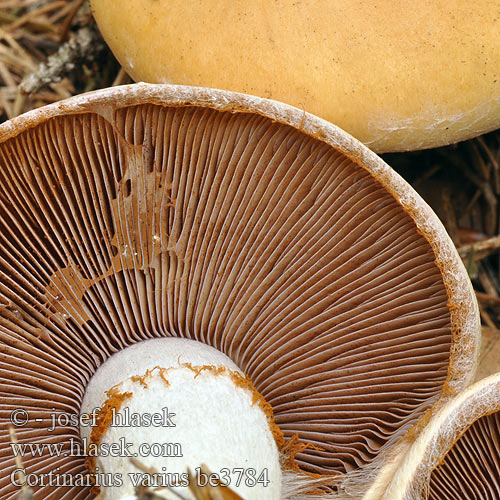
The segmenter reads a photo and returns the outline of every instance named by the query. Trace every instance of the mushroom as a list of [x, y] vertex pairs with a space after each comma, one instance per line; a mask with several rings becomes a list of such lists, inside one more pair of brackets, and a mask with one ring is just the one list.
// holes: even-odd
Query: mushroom
[[321, 0], [302, 2], [209, 1], [189, 2], [178, 0], [91, 0], [94, 16], [106, 41], [122, 65], [134, 80], [155, 83], [172, 83], [220, 88], [276, 99], [298, 107], [335, 123], [377, 152], [404, 151], [441, 146], [471, 138], [500, 127], [500, 79], [500, 45], [498, 31], [500, 8], [497, 2], [482, 0], [467, 3], [457, 0], [445, 2], [411, 2], [403, 0], [361, 2], [352, 0]]
[[424, 431], [415, 442], [390, 485], [384, 499], [413, 500], [447, 500], [498, 499], [500, 492], [500, 372], [478, 382], [460, 394], [437, 413], [431, 420]]
[[[194, 396], [189, 403], [197, 425], [205, 418], [196, 405], [210, 409], [213, 383], [226, 384], [221, 394], [208, 443], [237, 442], [218, 425], [247, 425], [229, 460], [247, 468], [253, 443], [266, 444], [261, 463], [274, 467], [280, 452], [282, 483], [259, 496], [291, 498], [297, 477], [305, 499], [308, 492], [378, 499], [421, 424], [471, 379], [478, 350], [479, 318], [472, 288], [457, 252], [437, 217], [413, 190], [377, 156], [335, 126], [295, 108], [274, 101], [217, 90], [179, 86], [138, 84], [85, 94], [23, 115], [0, 126], [0, 275], [1, 417], [14, 420], [20, 445], [77, 443], [84, 436], [95, 407], [103, 405], [90, 429], [95, 443], [112, 443], [112, 439], [177, 441], [168, 425], [161, 440], [155, 429], [114, 430], [108, 417], [134, 407], [139, 414], [188, 403], [174, 389], [182, 386]], [[85, 456], [60, 456], [47, 447], [40, 453], [23, 456], [24, 468], [38, 499], [82, 499], [92, 497], [88, 485], [60, 488], [39, 484], [51, 475], [74, 478], [86, 474]], [[190, 439], [183, 430], [181, 447], [192, 450], [175, 469], [175, 458], [141, 457], [144, 467], [169, 470], [205, 465], [218, 474], [219, 463], [194, 429]], [[4, 425], [0, 435], [0, 498], [12, 499], [20, 482]], [[112, 475], [121, 473], [112, 464], [100, 462]], [[103, 456], [87, 461], [93, 473]], [[103, 487], [100, 494], [115, 495], [115, 487]], [[238, 414], [231, 412], [236, 399], [241, 399]], [[132, 487], [118, 493], [132, 495]]]
[[[84, 422], [80, 430], [90, 458], [87, 463], [91, 470], [98, 470], [98, 477], [113, 473], [115, 481], [113, 488], [107, 488], [104, 499], [120, 499], [131, 493], [131, 486], [143, 479], [146, 486], [188, 488], [190, 467], [196, 471], [201, 485], [236, 484], [236, 488], [244, 499], [280, 499], [282, 478], [277, 444], [283, 441], [282, 433], [270, 418], [272, 411], [237, 366], [219, 351], [198, 341], [172, 338], [160, 338], [137, 343], [111, 356], [95, 373], [86, 388], [81, 411], [82, 415], [92, 415], [97, 407], [104, 409], [94, 427]], [[155, 467], [158, 473], [146, 474], [137, 470], [137, 465], [130, 457], [162, 463], [163, 467]], [[207, 463], [214, 472], [205, 473], [201, 468], [193, 465]], [[123, 481], [116, 481], [118, 473]], [[105, 425], [107, 419], [114, 423]]]

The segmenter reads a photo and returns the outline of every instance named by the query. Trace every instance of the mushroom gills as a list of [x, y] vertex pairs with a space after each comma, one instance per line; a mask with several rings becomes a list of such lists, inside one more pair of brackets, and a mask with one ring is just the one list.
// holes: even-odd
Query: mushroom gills
[[450, 449], [441, 462], [431, 473], [428, 500], [500, 500], [500, 412], [497, 412], [484, 416], [475, 421]]

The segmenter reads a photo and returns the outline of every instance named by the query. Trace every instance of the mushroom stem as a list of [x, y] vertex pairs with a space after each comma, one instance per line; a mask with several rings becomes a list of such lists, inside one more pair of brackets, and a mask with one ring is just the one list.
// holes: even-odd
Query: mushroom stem
[[[164, 498], [178, 498], [169, 489], [180, 491], [188, 498], [193, 498], [188, 489], [188, 470], [192, 471], [198, 482], [216, 485], [225, 483], [247, 500], [258, 499], [279, 499], [281, 495], [281, 473], [278, 448], [273, 432], [277, 433], [268, 406], [235, 364], [223, 354], [200, 342], [182, 339], [164, 338], [140, 343], [117, 353], [99, 368], [87, 386], [81, 413], [90, 417], [82, 419], [81, 432], [87, 452], [87, 463], [98, 487], [106, 481], [106, 487], [101, 490], [103, 500], [119, 499], [133, 494], [137, 486], [142, 485], [165, 490]], [[154, 473], [149, 474], [136, 468], [134, 459], [139, 460]], [[203, 468], [204, 464], [209, 468], [209, 473]]]

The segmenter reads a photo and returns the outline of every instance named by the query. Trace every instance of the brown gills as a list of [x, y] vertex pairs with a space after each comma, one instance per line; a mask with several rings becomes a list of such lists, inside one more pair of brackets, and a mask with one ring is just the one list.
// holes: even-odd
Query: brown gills
[[433, 470], [431, 476], [428, 500], [500, 500], [500, 412], [489, 415], [477, 419], [454, 445], [444, 458], [443, 462]]
[[[117, 110], [112, 123], [97, 114], [87, 113], [56, 117], [0, 144], [0, 416], [5, 423], [14, 407], [29, 411], [30, 423], [16, 429], [20, 443], [68, 443], [79, 438], [78, 426], [67, 424], [47, 433], [53, 413], [77, 415], [88, 380], [108, 357], [127, 346], [153, 337], [176, 336], [200, 340], [226, 353], [244, 370], [274, 410], [276, 421], [289, 439], [295, 435], [310, 446], [295, 458], [305, 471], [324, 474], [350, 471], [370, 463], [389, 440], [400, 435], [437, 399], [447, 375], [451, 335], [447, 295], [432, 249], [403, 208], [369, 172], [328, 145], [293, 128], [255, 114], [221, 112], [194, 106], [172, 107], [141, 105]], [[84, 473], [84, 457], [53, 456], [45, 449], [40, 457], [28, 452], [23, 459], [28, 473]], [[0, 430], [0, 499], [13, 499], [17, 493], [8, 477], [15, 467], [5, 425]], [[89, 487], [45, 487], [38, 489], [36, 499], [91, 499]]]

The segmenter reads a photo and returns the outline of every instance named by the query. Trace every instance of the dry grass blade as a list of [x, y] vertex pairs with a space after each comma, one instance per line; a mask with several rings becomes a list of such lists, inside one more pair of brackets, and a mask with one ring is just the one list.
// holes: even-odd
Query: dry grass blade
[[[65, 5], [65, 0], [59, 0], [57, 1], [51, 2], [36, 9], [32, 10], [21, 16], [7, 26], [8, 31], [12, 32], [34, 19], [42, 15], [60, 8]], [[56, 29], [49, 24], [46, 24], [47, 30], [51, 31]], [[43, 26], [43, 23], [40, 24]]]
[[[25, 485], [21, 487], [21, 490], [16, 500], [33, 500], [33, 491]], [[25, 483], [26, 481], [22, 459], [20, 455], [16, 453], [15, 458], [16, 463], [16, 467], [20, 476], [21, 483]], [[9, 429], [10, 439], [12, 444], [17, 445], [18, 443], [17, 436], [14, 427], [10, 424]]]
[[[24, 25], [25, 28], [34, 32], [43, 33], [54, 33], [58, 30], [53, 26], [47, 23], [38, 21], [34, 21], [29, 18], [19, 24], [19, 27]], [[19, 23], [20, 19], [14, 15], [10, 14], [6, 12], [0, 11], [0, 25], [8, 25], [11, 30], [12, 26]]]

